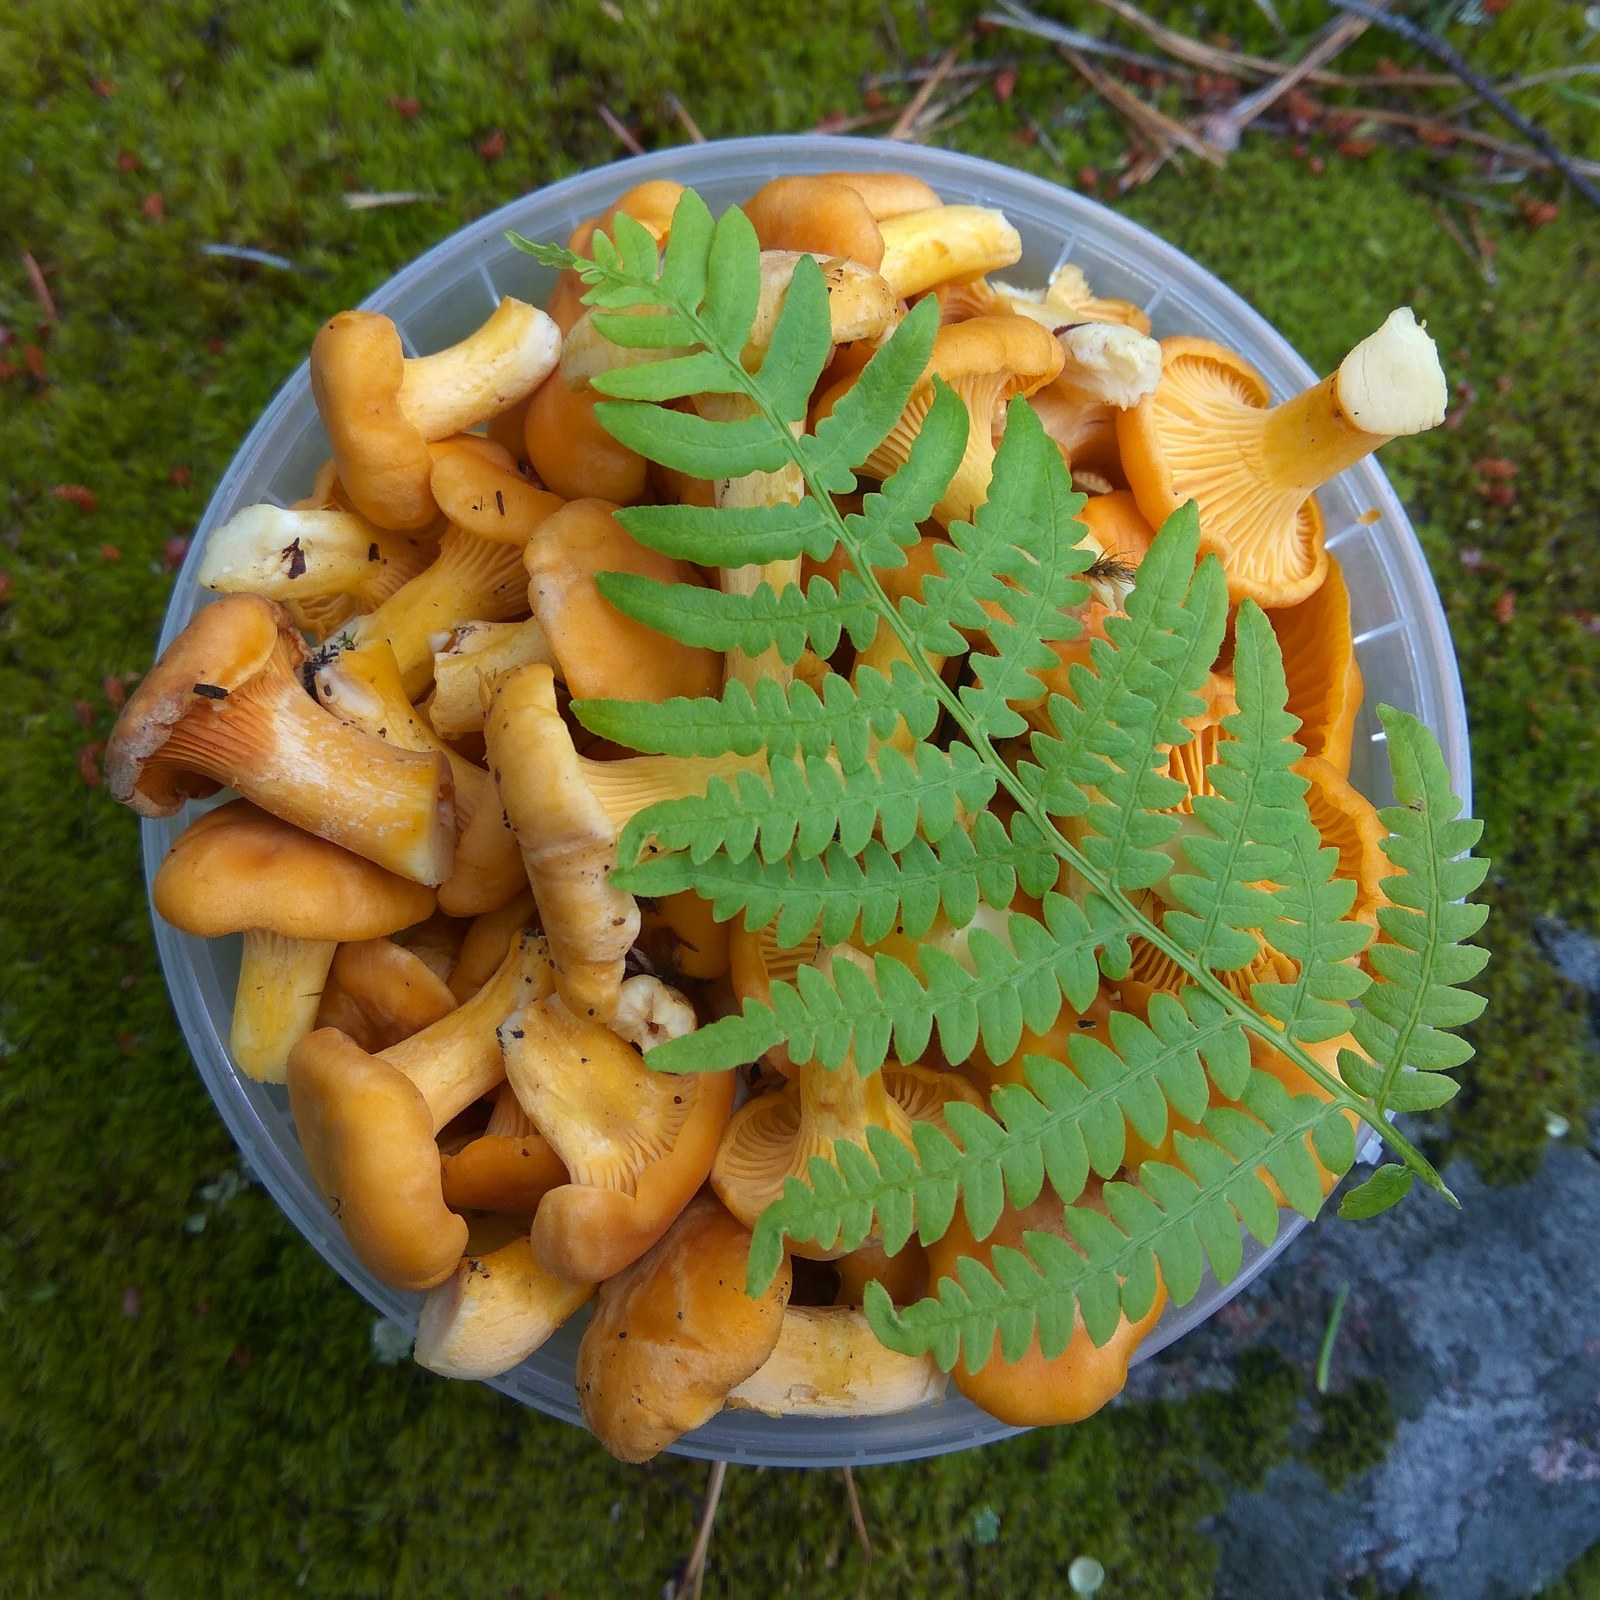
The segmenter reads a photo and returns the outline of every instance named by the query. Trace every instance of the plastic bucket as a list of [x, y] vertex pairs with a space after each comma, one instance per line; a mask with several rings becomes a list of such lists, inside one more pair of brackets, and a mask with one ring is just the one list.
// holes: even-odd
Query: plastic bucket
[[[1020, 232], [1025, 254], [1006, 280], [1039, 285], [1064, 261], [1082, 266], [1096, 292], [1144, 304], [1159, 336], [1194, 332], [1236, 348], [1261, 371], [1278, 399], [1297, 392], [1318, 376], [1246, 302], [1172, 246], [1080, 194], [985, 161], [935, 149], [815, 136], [746, 139], [657, 152], [574, 177], [524, 197], [459, 231], [400, 272], [363, 304], [394, 318], [410, 353], [429, 353], [470, 333], [506, 293], [543, 304], [555, 276], [506, 242], [505, 231], [557, 242], [636, 183], [660, 176], [696, 188], [716, 211], [780, 174], [894, 167], [924, 178], [945, 200], [1000, 206]], [[1374, 708], [1381, 700], [1414, 713], [1439, 737], [1458, 792], [1470, 805], [1470, 772], [1465, 707], [1446, 621], [1419, 543], [1386, 477], [1369, 457], [1320, 492], [1331, 547], [1343, 566], [1351, 594], [1356, 651], [1368, 695], [1356, 732], [1351, 779], [1375, 803], [1392, 801]], [[304, 1166], [283, 1089], [247, 1081], [235, 1072], [226, 1050], [238, 964], [238, 939], [208, 941], [186, 936], [157, 918], [155, 936], [177, 1016], [204, 1081], [250, 1168], [318, 1252], [383, 1315], [413, 1332], [422, 1298], [378, 1283], [355, 1259]], [[965, 1450], [1015, 1433], [952, 1392], [944, 1403], [894, 1417], [814, 1420], [725, 1412], [672, 1448], [683, 1455], [780, 1466], [865, 1465]], [[264, 501], [286, 504], [304, 494], [328, 452], [302, 363], [254, 427], [218, 485], [176, 583], [159, 644], [163, 650], [207, 597], [195, 577], [207, 534], [241, 508]], [[519, 1367], [492, 1382], [502, 1391], [553, 1416], [580, 1423], [572, 1376], [581, 1316]], [[1208, 1317], [1266, 1267], [1306, 1225], [1286, 1211], [1277, 1241], [1267, 1250], [1246, 1235], [1243, 1271], [1226, 1289], [1209, 1279], [1188, 1306], [1169, 1308], [1135, 1359], [1144, 1359]], [[147, 879], [196, 808], [142, 826]]]

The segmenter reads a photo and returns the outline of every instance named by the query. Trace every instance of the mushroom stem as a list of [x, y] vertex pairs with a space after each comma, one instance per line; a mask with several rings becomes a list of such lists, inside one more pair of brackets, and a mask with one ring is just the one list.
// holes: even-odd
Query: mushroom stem
[[284, 1083], [289, 1049], [315, 1027], [318, 1007], [338, 945], [336, 941], [294, 939], [265, 929], [252, 929], [245, 932], [229, 1047], [239, 1068], [257, 1082]]
[[913, 295], [952, 280], [972, 278], [1014, 264], [1021, 256], [1021, 237], [1000, 210], [966, 205], [944, 205], [884, 218], [879, 224], [883, 240], [883, 255], [878, 270], [898, 298]]
[[764, 777], [768, 768], [765, 757], [727, 754], [718, 756], [634, 756], [606, 762], [578, 756], [577, 765], [589, 790], [619, 833], [636, 814], [651, 805], [676, 799], [695, 798], [704, 795], [712, 780], [720, 777], [731, 782], [743, 771]]
[[418, 1364], [445, 1377], [482, 1380], [509, 1370], [539, 1348], [595, 1291], [594, 1286], [568, 1283], [542, 1270], [525, 1235], [489, 1254], [465, 1257], [449, 1279], [430, 1290], [420, 1315], [414, 1357]]
[[198, 578], [201, 585], [218, 593], [253, 592], [287, 603], [349, 595], [361, 610], [376, 604], [422, 570], [434, 555], [428, 540], [379, 528], [356, 513], [333, 509], [286, 510], [266, 503], [243, 509], [208, 537]]
[[1374, 333], [1355, 347], [1330, 377], [1265, 414], [1260, 468], [1264, 481], [1274, 489], [1312, 491], [1396, 436], [1423, 431], [1442, 423], [1447, 403], [1446, 383], [1433, 343], [1408, 308], [1400, 308]]
[[384, 639], [363, 647], [339, 652], [315, 672], [317, 694], [329, 710], [375, 737], [405, 749], [440, 754], [448, 761], [455, 789], [458, 836], [452, 872], [441, 885], [441, 903], [451, 915], [472, 915], [502, 905], [524, 885], [525, 875], [516, 839], [505, 822], [498, 794], [488, 772], [465, 759], [443, 742], [407, 699], [394, 654]]
[[414, 699], [425, 694], [432, 676], [433, 652], [466, 621], [507, 621], [528, 612], [522, 546], [484, 540], [452, 525], [441, 539], [438, 557], [421, 574], [400, 588], [379, 607], [351, 624], [344, 635], [355, 648], [385, 638], [393, 648], [407, 696]]
[[426, 440], [438, 440], [461, 432], [525, 399], [554, 368], [560, 354], [560, 330], [543, 311], [508, 296], [472, 335], [441, 352], [405, 360], [398, 395], [399, 410]]
[[477, 1099], [495, 1087], [506, 1075], [496, 1029], [518, 1007], [550, 993], [553, 981], [547, 944], [541, 936], [523, 935], [491, 978], [470, 999], [429, 1027], [376, 1056], [401, 1072], [415, 1085], [426, 1103], [436, 1132]]
[[729, 1408], [755, 1411], [767, 1415], [853, 1416], [890, 1415], [942, 1400], [948, 1381], [931, 1356], [908, 1356], [887, 1349], [875, 1338], [862, 1311], [841, 1307], [791, 1307], [786, 1308], [777, 1344], [767, 1362], [728, 1394]]
[[[714, 488], [717, 507], [750, 507], [800, 503], [806, 492], [800, 469], [792, 463], [772, 473], [756, 472], [738, 478], [719, 480]], [[800, 582], [801, 559], [796, 559], [720, 569], [720, 585], [724, 594], [751, 596], [764, 581], [777, 591]], [[737, 650], [727, 652], [724, 664], [724, 684], [739, 681], [752, 690], [764, 677], [787, 687], [794, 673], [773, 647], [754, 657]], [[701, 395], [695, 403], [703, 418], [722, 421], [740, 420], [754, 414], [754, 404], [744, 395]]]

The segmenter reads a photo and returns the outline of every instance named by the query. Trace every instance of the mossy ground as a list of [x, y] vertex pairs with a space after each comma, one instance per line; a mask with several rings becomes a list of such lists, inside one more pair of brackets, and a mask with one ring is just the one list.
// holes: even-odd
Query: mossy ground
[[[709, 136], [801, 129], [859, 103], [859, 75], [894, 66], [877, 4], [854, 0], [801, 27], [773, 0], [531, 4], [170, 4], [18, 2], [0, 21], [0, 363], [0, 522], [4, 916], [0, 921], [0, 1327], [0, 1593], [23, 1595], [566, 1595], [657, 1592], [687, 1546], [705, 1471], [678, 1463], [621, 1469], [577, 1432], [523, 1413], [490, 1392], [374, 1361], [370, 1319], [255, 1188], [227, 1197], [234, 1157], [173, 1025], [150, 940], [133, 820], [86, 781], [114, 714], [107, 682], [147, 667], [177, 551], [231, 452], [330, 309], [355, 302], [427, 245], [512, 195], [621, 153], [594, 109], [603, 100], [650, 146], [682, 138], [667, 96], [677, 93]], [[1496, 870], [1492, 1011], [1454, 1133], [1508, 1174], [1536, 1159], [1547, 1110], [1578, 1118], [1594, 1086], [1580, 1010], [1532, 943], [1536, 915], [1600, 926], [1595, 707], [1600, 481], [1591, 446], [1599, 239], [1591, 212], [1544, 182], [1489, 193], [1563, 199], [1560, 219], [1535, 232], [1514, 211], [1482, 213], [1497, 249], [1493, 286], [1439, 226], [1433, 208], [1473, 172], [1467, 160], [1382, 151], [1361, 162], [1256, 134], [1223, 171], [1170, 171], [1121, 204], [1226, 278], [1323, 366], [1403, 300], [1427, 316], [1466, 401], [1458, 426], [1387, 453], [1443, 589], [1469, 692], [1480, 808]], [[1297, 1401], [1252, 1372], [1233, 1399], [1120, 1409], [1084, 1425], [969, 1456], [861, 1475], [878, 1554], [872, 1593], [1058, 1592], [1064, 1563], [1084, 1552], [1105, 1564], [1108, 1595], [1205, 1595], [1213, 1556], [1201, 1527], [1230, 1477], [1251, 1476], [1287, 1447]], [[735, 1472], [730, 1477], [708, 1593], [856, 1594], [867, 1586], [835, 1477]], [[1014, 96], [975, 95], [947, 143], [1060, 177], [1043, 144], [1025, 142], [1023, 112], [1045, 125], [1067, 172], [1113, 166], [1121, 132], [1046, 51], [992, 34], [974, 49], [1023, 57]], [[1459, 35], [1497, 73], [1567, 62], [1583, 31], [1579, 7], [1520, 0], [1489, 26]], [[1549, 89], [1522, 101], [1570, 145], [1600, 156], [1600, 118]], [[1261, 10], [1238, 0], [1175, 21], [1275, 48]], [[289, 273], [203, 255], [204, 243], [265, 248], [297, 263]], [[929, 5], [929, 41], [941, 47], [971, 21], [974, 6]], [[43, 265], [61, 320], [48, 329], [20, 261], [27, 250]], [[356, 212], [346, 191], [424, 190], [427, 203]], [[1482, 499], [1485, 458], [1515, 462], [1511, 504]], [[926, 45], [914, 6], [890, 6], [908, 50]], [[1298, 0], [1278, 13], [1302, 34], [1324, 15]], [[1347, 59], [1357, 69], [1396, 49], [1366, 40]]]

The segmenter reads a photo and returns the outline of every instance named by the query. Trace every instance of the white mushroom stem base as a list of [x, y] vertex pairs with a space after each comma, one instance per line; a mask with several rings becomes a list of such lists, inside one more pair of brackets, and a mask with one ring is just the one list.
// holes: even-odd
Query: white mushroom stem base
[[786, 1310], [778, 1343], [769, 1359], [751, 1377], [729, 1392], [729, 1408], [757, 1411], [770, 1416], [795, 1415], [852, 1417], [894, 1414], [943, 1400], [948, 1381], [930, 1356], [911, 1357], [889, 1350], [875, 1338], [863, 1313], [852, 1308], [790, 1307]]
[[568, 1283], [545, 1272], [536, 1261], [525, 1235], [491, 1253], [463, 1258], [452, 1277], [428, 1292], [420, 1317], [414, 1355], [419, 1365], [446, 1377], [484, 1380], [510, 1370], [540, 1347], [560, 1325], [595, 1294], [596, 1285]]
[[248, 930], [245, 936], [229, 1046], [239, 1069], [254, 1080], [280, 1084], [285, 1082], [289, 1050], [312, 1029], [338, 943], [295, 939], [264, 930]]

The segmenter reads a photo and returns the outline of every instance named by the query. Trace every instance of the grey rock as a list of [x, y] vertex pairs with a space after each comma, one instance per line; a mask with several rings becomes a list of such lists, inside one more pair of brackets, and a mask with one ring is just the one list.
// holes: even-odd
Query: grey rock
[[1600, 1161], [1580, 1147], [1553, 1146], [1537, 1178], [1517, 1188], [1490, 1190], [1461, 1163], [1445, 1174], [1463, 1209], [1420, 1193], [1377, 1220], [1349, 1225], [1326, 1213], [1267, 1274], [1208, 1324], [1133, 1374], [1131, 1396], [1175, 1395], [1231, 1383], [1231, 1363], [1246, 1346], [1269, 1342], [1309, 1377], [1339, 1285], [1352, 1286], [1331, 1364], [1335, 1388], [1367, 1373], [1385, 1382], [1401, 1421], [1386, 1461], [1335, 1496], [1304, 1460], [1273, 1469], [1259, 1492], [1237, 1494], [1214, 1526], [1221, 1550], [1218, 1600], [1338, 1600], [1357, 1577], [1370, 1576], [1392, 1591], [1415, 1579], [1439, 1600], [1510, 1600], [1535, 1593], [1600, 1539]]

